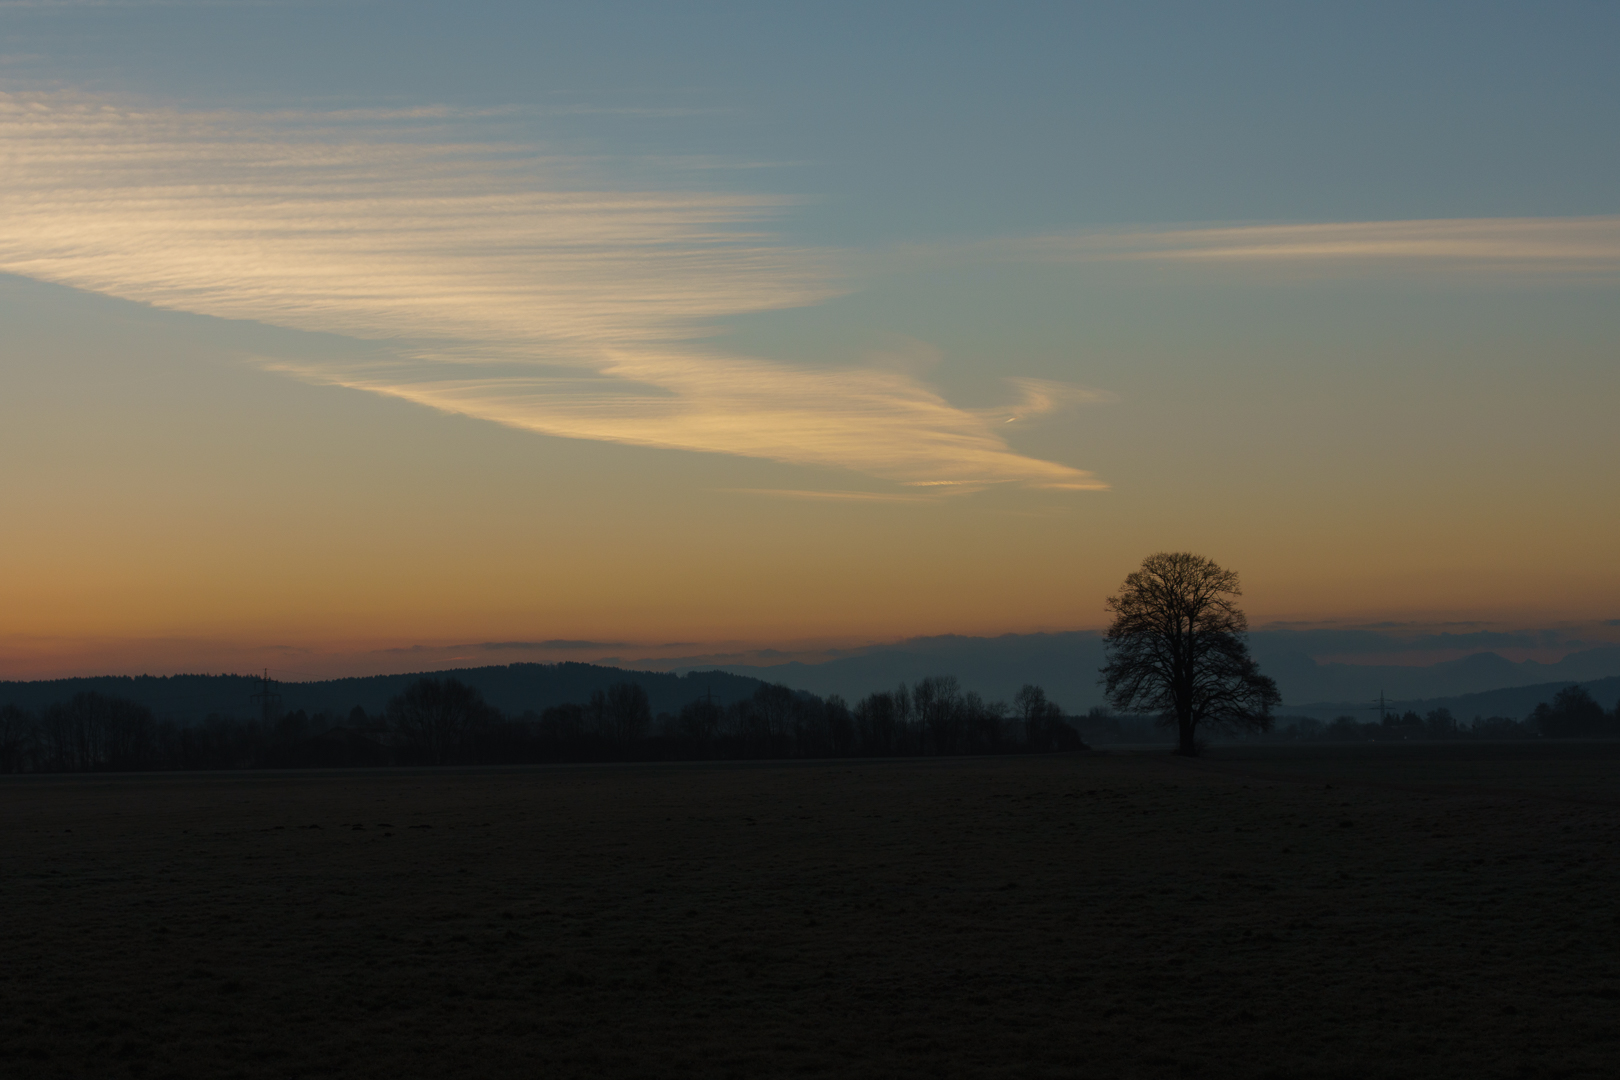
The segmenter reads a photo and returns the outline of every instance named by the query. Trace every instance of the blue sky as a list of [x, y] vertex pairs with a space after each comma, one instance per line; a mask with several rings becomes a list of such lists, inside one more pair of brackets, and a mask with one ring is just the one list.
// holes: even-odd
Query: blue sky
[[393, 105], [526, 106], [539, 113], [512, 124], [576, 152], [700, 159], [748, 167], [734, 183], [813, 200], [787, 227], [815, 243], [847, 244], [1015, 234], [1119, 223], [1610, 214], [1618, 151], [1611, 135], [1620, 82], [1612, 62], [1620, 15], [1611, 4], [843, 4], [805, 5], [702, 4], [138, 3], [24, 3], [4, 6], [8, 76], [16, 81], [234, 107]]

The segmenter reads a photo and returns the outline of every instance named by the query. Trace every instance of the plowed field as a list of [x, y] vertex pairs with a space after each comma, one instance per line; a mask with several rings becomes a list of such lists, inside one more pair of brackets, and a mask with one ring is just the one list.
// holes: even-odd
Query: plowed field
[[1198, 762], [1145, 753], [952, 760], [0, 778], [0, 1075], [11, 1077], [1071, 1077], [1620, 1077], [1620, 746], [1220, 750]]

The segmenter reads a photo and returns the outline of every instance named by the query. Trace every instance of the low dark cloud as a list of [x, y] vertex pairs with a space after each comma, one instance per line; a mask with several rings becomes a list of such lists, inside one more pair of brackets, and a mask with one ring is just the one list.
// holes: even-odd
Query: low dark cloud
[[412, 654], [456, 652], [471, 649], [490, 651], [577, 650], [624, 647], [627, 643], [619, 642], [601, 642], [571, 639], [550, 639], [534, 641], [488, 641], [479, 643], [436, 645], [416, 645], [387, 648], [379, 651], [392, 654]]
[[[1412, 632], [1420, 624], [1381, 622], [1353, 627], [1296, 629], [1297, 624], [1272, 623], [1255, 632], [1258, 637], [1273, 639], [1314, 655], [1456, 650], [1468, 652], [1497, 649], [1579, 648], [1595, 644], [1584, 640], [1569, 631], [1558, 629], [1493, 630]], [[1478, 626], [1477, 622], [1440, 624], [1456, 626]]]
[[479, 643], [476, 647], [481, 649], [494, 651], [509, 650], [580, 650], [602, 648], [618, 648], [628, 644], [621, 642], [599, 642], [586, 640], [564, 639], [549, 639], [541, 641], [512, 641]]

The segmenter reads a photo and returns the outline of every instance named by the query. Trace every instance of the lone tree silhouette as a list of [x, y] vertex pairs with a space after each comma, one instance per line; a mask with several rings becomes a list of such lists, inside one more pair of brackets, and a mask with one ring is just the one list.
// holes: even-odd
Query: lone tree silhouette
[[1179, 737], [1177, 754], [1196, 755], [1195, 733], [1201, 723], [1261, 731], [1271, 727], [1270, 709], [1281, 702], [1274, 680], [1260, 673], [1246, 646], [1247, 619], [1229, 598], [1241, 595], [1237, 574], [1203, 557], [1187, 553], [1157, 553], [1146, 558], [1140, 570], [1129, 575], [1118, 595], [1107, 598], [1107, 609], [1116, 615], [1106, 634], [1108, 664], [1101, 669], [1111, 705], [1122, 711], [1155, 711], [1175, 720]]

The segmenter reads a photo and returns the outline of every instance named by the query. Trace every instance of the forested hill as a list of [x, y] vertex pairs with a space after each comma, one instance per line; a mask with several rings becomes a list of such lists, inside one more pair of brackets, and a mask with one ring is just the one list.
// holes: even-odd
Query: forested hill
[[[1538, 704], [1550, 702], [1559, 691], [1570, 686], [1582, 686], [1604, 709], [1612, 709], [1620, 698], [1620, 676], [1578, 682], [1570, 680], [1504, 688], [1471, 694], [1419, 699], [1388, 700], [1385, 707], [1396, 713], [1410, 711], [1423, 715], [1444, 707], [1466, 724], [1475, 717], [1501, 716], [1523, 720]], [[1282, 708], [1284, 714], [1310, 716], [1326, 720], [1342, 714], [1356, 715], [1358, 719], [1367, 719], [1368, 704], [1365, 699], [1357, 702], [1321, 702]]]
[[[478, 689], [489, 703], [512, 716], [569, 702], [583, 703], [596, 691], [624, 681], [636, 682], [645, 690], [653, 713], [676, 713], [689, 702], [709, 694], [721, 705], [750, 696], [763, 681], [718, 671], [676, 674], [626, 670], [583, 663], [566, 662], [554, 664], [525, 663], [443, 671], [304, 682], [276, 682], [271, 689], [280, 696], [278, 713], [303, 710], [311, 715], [324, 711], [343, 718], [357, 705], [374, 715], [383, 711], [389, 699], [423, 676], [455, 678]], [[259, 714], [260, 704], [253, 696], [261, 688], [258, 677], [238, 675], [179, 675], [171, 676], [107, 676], [35, 681], [0, 681], [0, 706], [11, 704], [35, 714], [86, 690], [148, 706], [157, 717], [193, 724], [213, 713], [246, 718]]]

